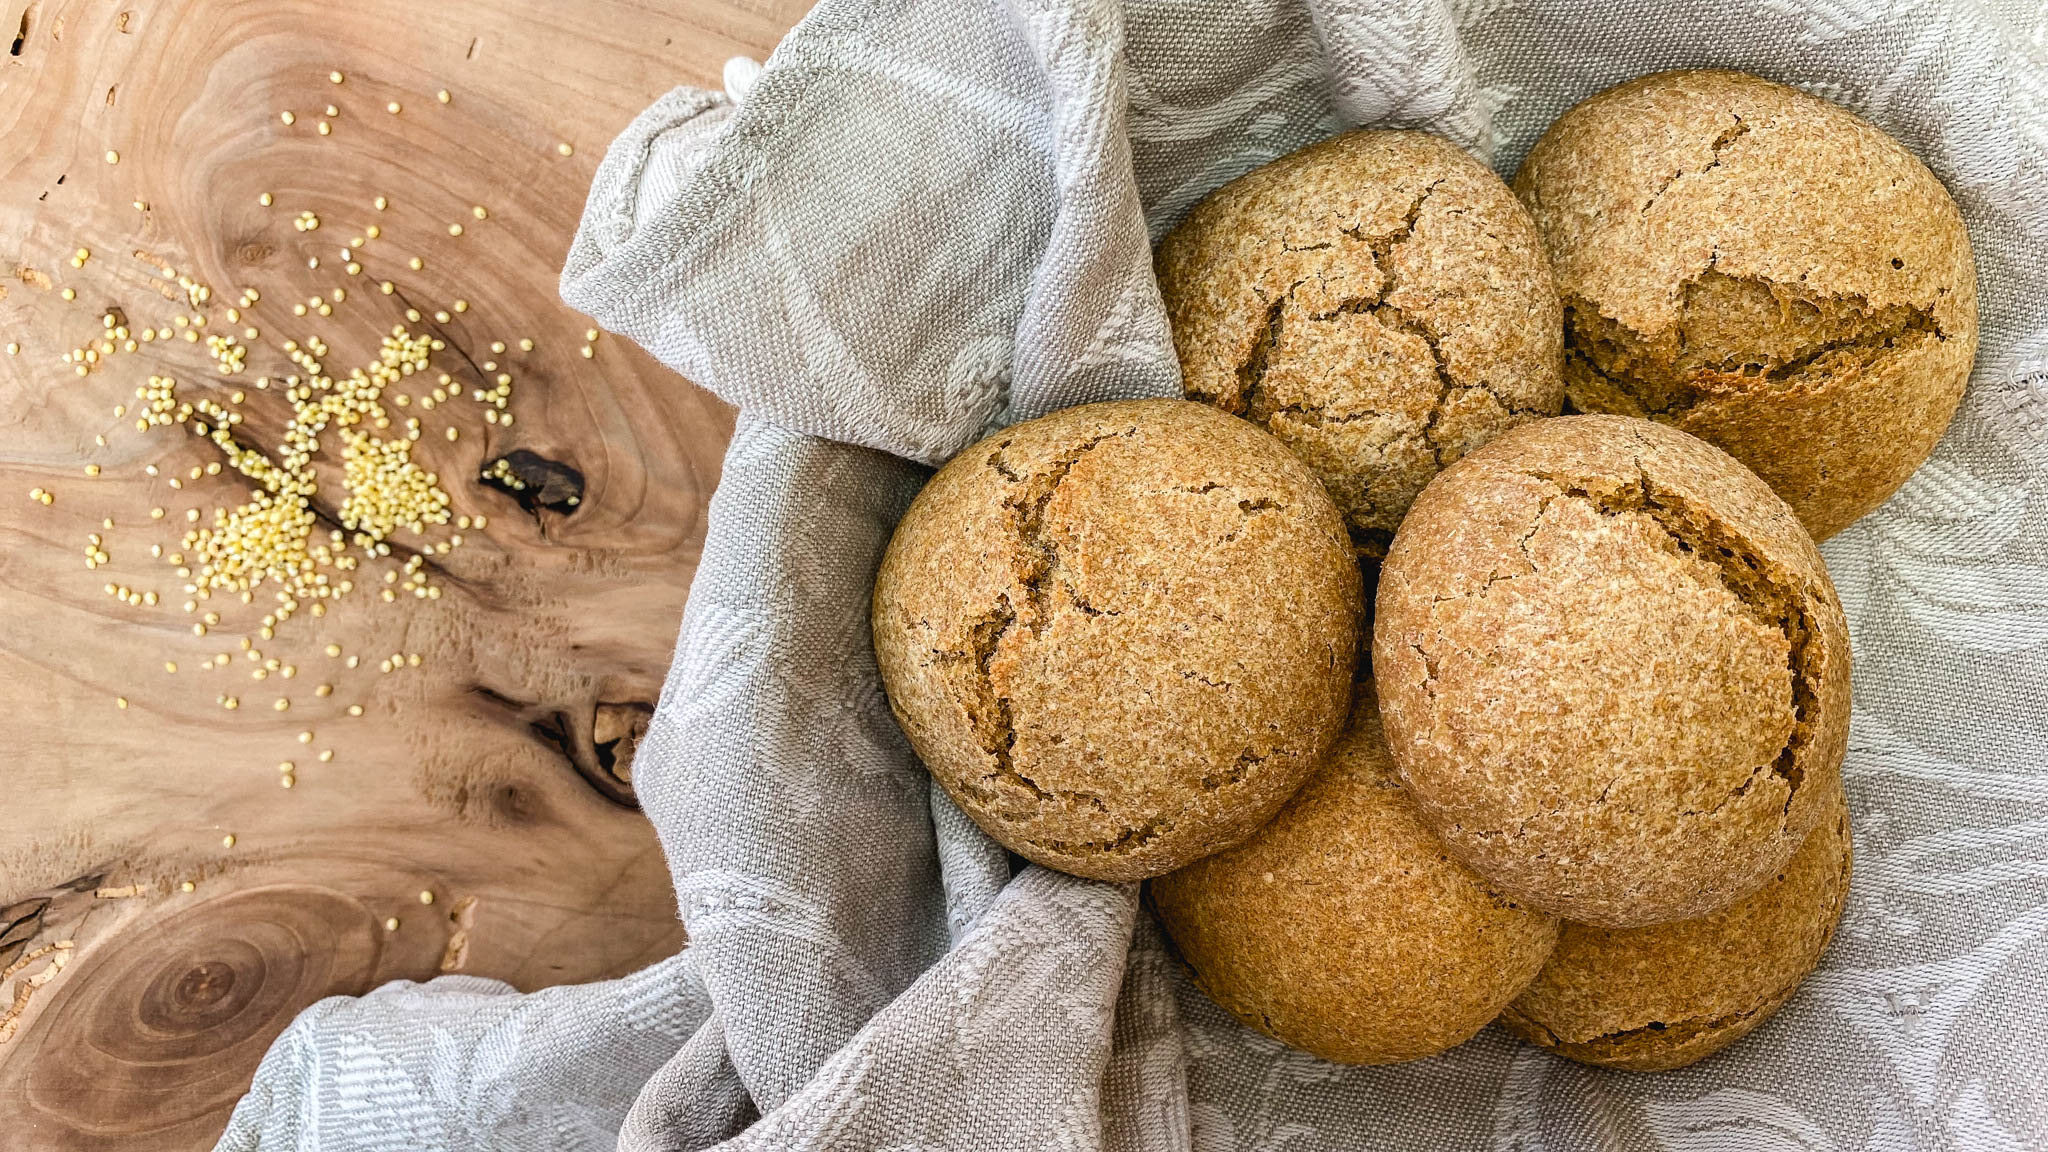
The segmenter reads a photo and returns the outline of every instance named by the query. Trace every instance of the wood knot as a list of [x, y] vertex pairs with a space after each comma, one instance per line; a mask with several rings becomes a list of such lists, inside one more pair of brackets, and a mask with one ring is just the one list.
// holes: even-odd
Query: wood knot
[[217, 960], [200, 962], [187, 970], [177, 981], [171, 997], [171, 1005], [182, 1013], [202, 1010], [217, 1003], [231, 992], [236, 982], [235, 970], [231, 965]]
[[479, 473], [479, 482], [512, 496], [529, 513], [545, 508], [567, 515], [574, 512], [582, 503], [585, 481], [583, 474], [573, 466], [547, 458], [526, 449], [516, 449], [484, 465]]

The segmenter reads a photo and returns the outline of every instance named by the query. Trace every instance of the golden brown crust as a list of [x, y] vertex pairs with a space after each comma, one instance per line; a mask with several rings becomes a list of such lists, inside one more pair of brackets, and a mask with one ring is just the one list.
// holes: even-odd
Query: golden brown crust
[[1500, 1018], [1504, 1025], [1525, 1039], [1583, 1063], [1635, 1070], [1661, 1070], [1685, 1066], [1728, 1046], [1769, 1018], [1817, 965], [1833, 935], [1845, 905], [1852, 858], [1848, 811], [1837, 793], [1833, 805], [1788, 864], [1754, 894], [1708, 917], [1643, 928], [1614, 930], [1567, 923], [1543, 972]]
[[1574, 408], [1656, 418], [1715, 443], [1749, 466], [1785, 498], [1817, 539], [1824, 539], [1885, 500], [1933, 450], [1961, 398], [1977, 344], [1976, 286], [1969, 238], [1959, 211], [1936, 177], [1904, 147], [1852, 113], [1792, 88], [1729, 71], [1678, 71], [1644, 77], [1596, 95], [1567, 112], [1537, 141], [1514, 183], [1544, 236], [1566, 311], [1567, 385]]
[[1847, 743], [1850, 653], [1841, 608], [1817, 550], [1782, 499], [1717, 448], [1659, 424], [1616, 416], [1571, 416], [1517, 428], [1448, 469], [1417, 499], [1380, 576], [1372, 655], [1390, 748], [1420, 812], [1453, 852], [1513, 899], [1573, 921], [1633, 927], [1702, 915], [1750, 893], [1788, 859], [1822, 812]]
[[1417, 131], [1358, 131], [1334, 137], [1259, 168], [1210, 194], [1160, 246], [1156, 266], [1189, 396], [1250, 419], [1276, 434], [1308, 463], [1331, 491], [1362, 553], [1378, 557], [1416, 494], [1438, 470], [1507, 427], [1562, 410], [1561, 312], [1541, 243], [1528, 215], [1496, 175], [1446, 140]]
[[1535, 977], [1555, 943], [1559, 923], [1551, 917], [1517, 907], [1448, 855], [1417, 817], [1393, 773], [1369, 683], [1362, 686], [1351, 727], [1320, 770], [1273, 820], [1246, 842], [1152, 881], [1149, 894], [1164, 926], [1205, 992], [1246, 1024], [1317, 1056], [1343, 1063], [1388, 1063], [1422, 1058], [1461, 1043], [1485, 1025]]
[[1166, 871], [1241, 839], [1271, 815], [1300, 784], [1343, 726], [1363, 595], [1339, 514], [1313, 476], [1271, 436], [1207, 407], [1171, 399], [1080, 406], [1010, 428], [971, 447], [936, 474], [903, 517], [877, 575], [873, 615], [876, 652], [893, 711], [916, 752], [961, 807], [1003, 844], [1032, 860], [1079, 875], [1125, 882]]

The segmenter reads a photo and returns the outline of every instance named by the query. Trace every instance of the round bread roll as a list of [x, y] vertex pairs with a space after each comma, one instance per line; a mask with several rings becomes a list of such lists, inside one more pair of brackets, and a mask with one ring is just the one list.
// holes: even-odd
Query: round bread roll
[[1212, 193], [1162, 242], [1155, 262], [1189, 396], [1265, 426], [1307, 462], [1335, 498], [1362, 556], [1380, 557], [1412, 499], [1441, 468], [1508, 427], [1562, 410], [1561, 314], [1547, 261], [1530, 218], [1496, 174], [1441, 137], [1410, 131], [1358, 131], [1334, 137], [1256, 169]]
[[1969, 237], [1958, 209], [1936, 177], [1904, 147], [1852, 113], [1801, 91], [1734, 71], [1679, 71], [1645, 77], [1593, 96], [1557, 120], [1529, 153], [1514, 183], [1545, 237], [1565, 306], [1568, 392], [1575, 410], [1647, 416], [1709, 440], [1749, 466], [1784, 498], [1816, 539], [1825, 539], [1888, 498], [1933, 450], [1962, 397], [1978, 340], [1976, 288]]
[[1569, 920], [1619, 928], [1701, 916], [1751, 893], [1782, 866], [1826, 810], [1845, 748], [1850, 706], [1850, 648], [1840, 605], [1816, 547], [1782, 500], [1726, 454], [1688, 435], [1645, 420], [1588, 414], [1519, 427], [1445, 471], [1417, 500], [1390, 552], [1379, 585], [1373, 659], [1391, 752], [1423, 818], [1456, 854], [1510, 898]]
[[1324, 1059], [1350, 1064], [1386, 1064], [1429, 1056], [1465, 1041], [1490, 1021], [1536, 976], [1557, 939], [1558, 921], [1497, 896], [1478, 876], [1451, 858], [1420, 821], [1394, 775], [1369, 683], [1363, 686], [1349, 729], [1323, 766], [1274, 819], [1244, 843], [1151, 882], [1151, 899], [1168, 933], [1205, 993], [1249, 1026]]
[[967, 449], [935, 475], [903, 516], [877, 574], [872, 615], [876, 653], [891, 706], [910, 743], [944, 789], [993, 837], [1030, 860], [1085, 877], [1125, 882], [1168, 871], [1239, 840], [1271, 816], [1298, 787], [1342, 729], [1358, 647], [1363, 591], [1339, 515], [1313, 475], [1276, 440], [1246, 423], [1184, 400], [1141, 400], [1074, 407], [1003, 431]]
[[1785, 867], [1754, 894], [1707, 917], [1636, 929], [1605, 929], [1567, 923], [1543, 972], [1500, 1018], [1504, 1025], [1526, 1040], [1583, 1063], [1634, 1070], [1663, 1070], [1685, 1066], [1728, 1046], [1770, 1018], [1815, 967], [1832, 938], [1845, 905], [1852, 857], [1847, 808], [1837, 791], [1829, 811]]

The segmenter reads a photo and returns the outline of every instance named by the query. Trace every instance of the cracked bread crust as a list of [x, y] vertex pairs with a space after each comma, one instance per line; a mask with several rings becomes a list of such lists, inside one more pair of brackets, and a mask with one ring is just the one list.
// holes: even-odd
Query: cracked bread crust
[[1937, 178], [1903, 146], [1845, 109], [1785, 86], [1737, 72], [1709, 70], [1655, 74], [1600, 93], [1569, 110], [1537, 141], [1513, 183], [1544, 237], [1566, 310], [1566, 386], [1573, 409], [1649, 417], [1700, 436], [1731, 453], [1780, 492], [1816, 539], [1825, 539], [1888, 498], [1933, 450], [1961, 399], [1977, 345], [1976, 283], [1969, 239], [1959, 211]]
[[936, 780], [991, 835], [1025, 858], [1084, 877], [1125, 882], [1165, 872], [1239, 840], [1267, 819], [1299, 786], [1344, 726], [1364, 598], [1339, 514], [1313, 476], [1272, 437], [1209, 408], [1171, 399], [1077, 406], [1010, 428], [967, 449], [937, 473], [904, 515], [877, 574], [872, 616], [876, 653], [895, 718]]
[[1445, 139], [1413, 131], [1361, 131], [1340, 135], [1263, 166], [1213, 192], [1160, 244], [1156, 267], [1189, 397], [1245, 417], [1274, 433], [1310, 465], [1335, 498], [1362, 556], [1380, 557], [1411, 500], [1438, 470], [1509, 427], [1562, 410], [1560, 307], [1538, 236], [1527, 214], [1496, 175]]
[[1831, 940], [1845, 905], [1851, 869], [1852, 848], [1847, 807], [1837, 792], [1823, 818], [1790, 861], [1755, 894], [1706, 917], [1644, 928], [1616, 930], [1566, 924], [1551, 959], [1533, 983], [1501, 1016], [1502, 1024], [1524, 1039], [1582, 1063], [1641, 1071], [1681, 1068], [1730, 1045], [1774, 1015], [1815, 967]]
[[1360, 687], [1350, 727], [1314, 776], [1275, 818], [1242, 844], [1150, 882], [1149, 893], [1163, 925], [1203, 991], [1245, 1024], [1321, 1058], [1348, 1064], [1384, 1064], [1423, 1058], [1464, 1042], [1487, 1024], [1537, 976], [1558, 937], [1555, 918], [1515, 906], [1448, 854], [1419, 819], [1394, 774], [1369, 681]]
[[1842, 610], [1817, 549], [1784, 502], [1722, 451], [1652, 421], [1588, 414], [1518, 428], [1445, 471], [1418, 499], [1388, 555], [1379, 586], [1372, 655], [1391, 750], [1420, 812], [1455, 854], [1515, 900], [1577, 922], [1627, 928], [1703, 915], [1751, 893], [1789, 858], [1823, 812], [1847, 743], [1850, 653]]

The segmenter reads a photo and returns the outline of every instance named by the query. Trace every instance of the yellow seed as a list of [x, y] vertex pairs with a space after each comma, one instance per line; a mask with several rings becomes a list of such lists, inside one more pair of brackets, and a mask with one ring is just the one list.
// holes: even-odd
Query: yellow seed
[[174, 662], [168, 660], [164, 665], [166, 673], [176, 673], [178, 669], [178, 665]]
[[196, 884], [188, 879], [180, 884], [180, 891], [186, 893], [190, 893], [196, 891]]
[[395, 917], [389, 917], [384, 922], [385, 931], [395, 932], [400, 926], [400, 920]]
[[350, 275], [358, 275], [361, 271], [361, 265], [357, 262], [351, 261], [345, 265], [346, 272]]
[[379, 226], [373, 224], [366, 227], [365, 232], [368, 239], [378, 239], [381, 235], [381, 230]]
[[[76, 299], [76, 291], [68, 287], [61, 290], [60, 295], [63, 300], [68, 301], [72, 301]], [[81, 370], [80, 375], [84, 374]]]
[[329, 79], [331, 83], [338, 84], [343, 83], [345, 78], [343, 73], [337, 70], [329, 73]]
[[386, 197], [379, 195], [373, 201], [373, 206], [376, 210], [381, 211], [385, 210], [388, 206], [388, 201]]
[[465, 313], [469, 306], [467, 300], [457, 299], [451, 305], [453, 311], [457, 313]]
[[594, 342], [599, 338], [600, 334], [599, 330], [594, 328], [587, 328], [584, 337], [587, 342]]
[[423, 260], [419, 257], [415, 256], [408, 260], [408, 266], [413, 270], [417, 271], [423, 269]]
[[232, 849], [236, 843], [236, 837], [232, 833], [222, 836], [222, 847]]
[[567, 142], [562, 142], [557, 145], [557, 150], [559, 154], [566, 157], [572, 155], [574, 150], [572, 145]]
[[393, 282], [387, 280], [380, 282], [379, 287], [381, 294], [391, 295], [395, 289]]
[[333, 749], [324, 749], [318, 754], [317, 759], [321, 762], [331, 762], [333, 755]]
[[463, 235], [464, 229], [462, 225], [458, 223], [449, 224], [447, 230], [449, 235], [456, 237]]
[[88, 464], [84, 466], [84, 474], [88, 476], [99, 476], [101, 471], [100, 465], [96, 464]]
[[431, 905], [435, 898], [433, 892], [429, 890], [423, 890], [419, 893], [418, 900], [423, 905]]
[[295, 776], [288, 774], [280, 777], [280, 786], [286, 789], [291, 789], [295, 784]]
[[125, 710], [128, 706], [128, 702], [125, 697], [117, 696], [115, 700], [117, 708]]
[[288, 698], [279, 697], [273, 704], [273, 709], [280, 712], [287, 711], [291, 705]]
[[227, 696], [222, 702], [223, 707], [228, 710], [236, 710], [239, 706], [239, 702], [238, 698], [231, 696]]
[[111, 165], [119, 162], [120, 157], [118, 152], [110, 149], [104, 153], [104, 159], [106, 163]]
[[287, 110], [281, 113], [281, 119], [284, 124], [289, 126], [295, 123], [295, 116], [291, 111]]
[[401, 112], [401, 106], [397, 101], [387, 103], [386, 108], [387, 112], [395, 115]]
[[459, 435], [458, 428], [451, 426], [446, 429], [446, 439], [451, 442], [457, 441]]
[[522, 338], [519, 342], [519, 346], [522, 351], [532, 351], [535, 346], [534, 341], [529, 338]]
[[348, 715], [355, 717], [363, 716], [363, 709], [361, 705], [350, 705], [347, 710]]
[[316, 697], [324, 698], [332, 694], [332, 685], [324, 683], [316, 686], [315, 691]]
[[448, 323], [451, 318], [450, 313], [444, 310], [437, 310], [434, 314], [435, 318], [438, 323]]
[[440, 103], [447, 104], [452, 100], [451, 94], [448, 90], [443, 89], [436, 92], [437, 99]]
[[590, 359], [594, 357], [594, 350], [593, 345], [586, 344], [581, 347], [580, 352], [583, 358]]
[[329, 122], [325, 120], [320, 120], [316, 126], [316, 130], [319, 135], [325, 136], [331, 134], [331, 126]]

